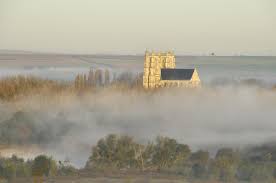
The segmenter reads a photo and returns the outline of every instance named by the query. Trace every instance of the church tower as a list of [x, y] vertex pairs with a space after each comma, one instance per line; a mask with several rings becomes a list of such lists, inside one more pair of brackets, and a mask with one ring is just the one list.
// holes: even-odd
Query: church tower
[[143, 82], [143, 87], [146, 89], [150, 88], [149, 87], [149, 78], [150, 66], [150, 62], [149, 53], [150, 52], [146, 51], [144, 61], [144, 67]]
[[159, 53], [151, 52], [146, 51], [145, 56], [144, 66], [143, 85], [145, 89], [152, 89], [157, 88], [159, 83], [161, 79], [161, 69], [166, 68], [171, 68], [171, 69], [175, 68], [175, 57], [172, 52], [163, 53]]

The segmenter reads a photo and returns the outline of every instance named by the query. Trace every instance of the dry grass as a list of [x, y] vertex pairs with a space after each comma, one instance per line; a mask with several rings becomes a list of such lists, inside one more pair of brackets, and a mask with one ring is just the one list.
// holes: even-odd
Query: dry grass
[[74, 95], [77, 95], [89, 93], [93, 93], [101, 91], [115, 91], [120, 92], [137, 93], [144, 92], [144, 90], [141, 83], [137, 81], [131, 84], [123, 82], [113, 82], [108, 85], [95, 88], [96, 87], [84, 87], [80, 89], [75, 87], [74, 82], [60, 82], [51, 80], [43, 79], [31, 76], [13, 76], [0, 79], [0, 101], [12, 101], [17, 100], [24, 97], [31, 96], [38, 96], [36, 95], [45, 96], [60, 96], [65, 93], [70, 93]]
[[69, 90], [73, 87], [68, 84], [50, 80], [42, 79], [30, 76], [27, 77], [23, 76], [14, 76], [10, 77], [4, 78], [0, 80], [0, 100], [4, 101], [15, 100], [21, 97], [39, 94], [42, 95], [52, 93], [58, 93], [62, 92], [66, 90]]

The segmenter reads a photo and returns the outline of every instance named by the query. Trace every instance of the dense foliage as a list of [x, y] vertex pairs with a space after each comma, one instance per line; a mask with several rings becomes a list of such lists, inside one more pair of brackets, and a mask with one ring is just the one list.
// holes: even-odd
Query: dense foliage
[[154, 142], [150, 142], [146, 145], [140, 144], [128, 136], [120, 136], [112, 134], [98, 141], [97, 145], [93, 147], [91, 155], [87, 163], [86, 168], [92, 171], [117, 169], [119, 171], [133, 171], [133, 169], [144, 172], [155, 172], [163, 174], [171, 174], [183, 176], [187, 179], [195, 180], [196, 179], [203, 181], [220, 181], [224, 182], [247, 181], [257, 181], [268, 182], [276, 180], [276, 162], [271, 158], [273, 157], [269, 152], [273, 152], [273, 148], [268, 148], [264, 151], [260, 152], [260, 148], [252, 148], [246, 151], [241, 152], [228, 148], [222, 148], [218, 150], [214, 157], [210, 156], [209, 152], [201, 150], [192, 153], [189, 146], [184, 144], [179, 143], [174, 139], [163, 137], [157, 137]]
[[171, 138], [165, 137], [157, 137], [155, 141], [144, 144], [138, 143], [131, 137], [111, 134], [104, 138], [100, 139], [96, 145], [92, 149], [92, 153], [87, 162], [85, 169], [77, 169], [71, 165], [69, 161], [57, 162], [50, 157], [43, 155], [38, 156], [32, 160], [26, 160], [13, 156], [9, 158], [0, 157], [0, 179], [12, 180], [22, 177], [27, 178], [30, 180], [34, 177], [43, 177], [72, 176], [83, 175], [87, 175], [97, 173], [110, 171], [114, 174], [122, 172], [129, 174], [135, 172], [139, 172], [143, 174], [152, 173], [159, 175], [170, 175], [179, 176], [192, 181], [207, 182], [276, 182], [275, 146], [271, 145], [256, 147], [241, 151], [234, 150], [230, 148], [220, 148], [212, 157], [208, 151], [199, 150], [194, 152], [191, 151], [188, 145], [182, 144]]
[[16, 179], [17, 178], [27, 178], [31, 180], [33, 176], [34, 177], [46, 177], [65, 176], [69, 176], [76, 175], [77, 173], [77, 169], [73, 167], [70, 163], [66, 162], [61, 162], [61, 161], [57, 163], [53, 158], [43, 155], [39, 155], [32, 160], [28, 160], [26, 161], [23, 159], [16, 156], [11, 156], [13, 157], [9, 158], [0, 157], [0, 181], [1, 183], [1, 179], [12, 180]]

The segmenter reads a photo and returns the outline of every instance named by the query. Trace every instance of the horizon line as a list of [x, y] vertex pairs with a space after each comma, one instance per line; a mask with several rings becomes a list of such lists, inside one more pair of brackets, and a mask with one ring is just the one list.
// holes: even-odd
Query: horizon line
[[[142, 53], [114, 53], [110, 52], [102, 53], [101, 52], [97, 53], [80, 53], [58, 52], [44, 51], [26, 50], [0, 49], [0, 55], [4, 54], [19, 55], [37, 55], [41, 54], [52, 55], [70, 55], [74, 56], [83, 55], [105, 56], [143, 56], [146, 54]], [[276, 57], [276, 55], [270, 54], [249, 54], [244, 53], [224, 54], [216, 54], [215, 52], [205, 53], [177, 53], [173, 51], [175, 56], [189, 56], [216, 57]], [[212, 55], [212, 53], [215, 53], [215, 55]], [[156, 51], [157, 53], [160, 51]]]

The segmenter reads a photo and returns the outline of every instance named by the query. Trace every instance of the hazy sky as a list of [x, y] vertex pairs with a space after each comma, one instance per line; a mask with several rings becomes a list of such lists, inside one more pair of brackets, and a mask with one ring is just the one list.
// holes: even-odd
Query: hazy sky
[[143, 53], [145, 49], [164, 50], [171, 49], [180, 54], [198, 54], [214, 52], [218, 54], [237, 54], [241, 53], [255, 55], [276, 55], [276, 0], [0, 0], [0, 49], [32, 50], [32, 51], [78, 53]]

